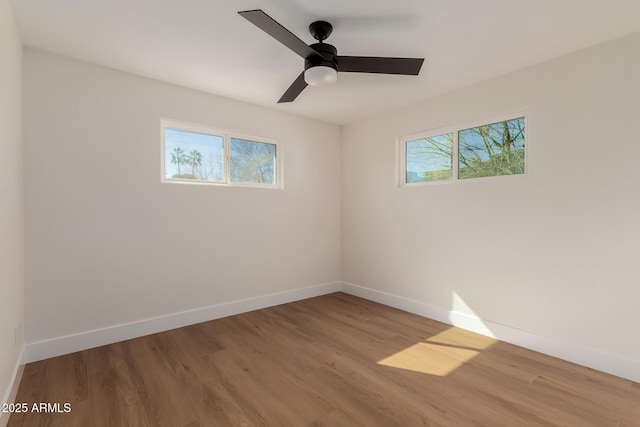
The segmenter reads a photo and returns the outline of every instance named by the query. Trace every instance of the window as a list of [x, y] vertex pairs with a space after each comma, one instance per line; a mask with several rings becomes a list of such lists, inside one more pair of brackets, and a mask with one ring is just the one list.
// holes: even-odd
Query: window
[[472, 128], [465, 129], [458, 132], [458, 175], [460, 179], [519, 174], [524, 174], [525, 170], [525, 118], [521, 117], [516, 119], [508, 120]]
[[441, 129], [408, 136], [401, 139], [402, 151], [401, 176], [403, 185], [486, 177], [521, 174], [525, 174], [525, 125], [526, 117], [522, 117], [466, 128]]
[[406, 183], [426, 182], [444, 180], [451, 180], [453, 176], [453, 133], [449, 133], [437, 134], [410, 140], [405, 142], [406, 152]]
[[191, 124], [161, 120], [163, 158], [162, 159], [162, 181], [176, 183], [205, 183], [223, 185], [252, 186], [280, 188], [278, 157], [278, 145], [275, 141], [262, 138], [251, 137]]
[[223, 136], [166, 127], [164, 131], [165, 150], [165, 159], [164, 178], [168, 180], [184, 180], [214, 182], [224, 182], [224, 140]]
[[230, 163], [231, 179], [234, 182], [275, 184], [275, 175], [276, 145], [268, 143], [241, 139], [231, 137]]

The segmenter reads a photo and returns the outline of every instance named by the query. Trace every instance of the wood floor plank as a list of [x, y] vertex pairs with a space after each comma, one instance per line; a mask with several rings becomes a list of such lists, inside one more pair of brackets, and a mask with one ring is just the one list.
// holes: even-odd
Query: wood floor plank
[[252, 417], [257, 424], [264, 425], [305, 425], [304, 418], [306, 414], [298, 411], [287, 403], [287, 396], [284, 392], [280, 394], [277, 388], [284, 383], [279, 381], [273, 376], [267, 375], [252, 364], [251, 358], [256, 356], [249, 353], [235, 353], [223, 351], [215, 354], [212, 358], [212, 363], [216, 368], [221, 380], [232, 392], [232, 396], [237, 403], [248, 410], [248, 414]]
[[640, 427], [640, 384], [629, 381], [342, 293], [336, 293], [207, 322], [26, 365], [16, 401], [29, 403], [71, 403], [71, 413], [38, 413], [12, 414], [9, 427], [51, 426], [120, 426], [186, 427], [213, 426], [425, 426], [438, 427], [519, 426]]
[[[50, 365], [50, 361], [39, 361], [33, 363], [27, 364], [24, 369], [22, 379], [16, 401], [18, 403], [27, 403], [29, 407], [34, 403], [44, 401], [43, 397], [45, 380], [47, 371]], [[11, 425], [16, 427], [31, 426], [35, 426], [37, 421], [37, 415], [30, 412], [22, 413], [13, 413], [10, 418]]]
[[320, 418], [311, 424], [312, 427], [365, 427], [365, 426], [342, 410], [338, 409], [335, 409], [324, 415]]
[[[148, 414], [150, 408], [144, 405], [140, 398], [134, 384], [124, 356], [121, 350], [121, 343], [101, 347], [84, 352], [87, 362], [87, 371], [90, 406], [88, 412], [91, 421], [88, 425], [101, 426], [108, 426], [119, 425], [123, 426], [150, 425], [152, 421]], [[74, 407], [71, 412], [75, 417], [78, 412]], [[52, 425], [65, 425], [62, 423], [55, 423]]]

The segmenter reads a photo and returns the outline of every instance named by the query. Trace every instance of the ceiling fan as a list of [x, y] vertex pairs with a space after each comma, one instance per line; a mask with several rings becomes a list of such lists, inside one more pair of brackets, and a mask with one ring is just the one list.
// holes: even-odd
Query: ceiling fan
[[237, 12], [243, 17], [289, 48], [305, 60], [304, 70], [295, 80], [278, 101], [278, 103], [292, 102], [309, 84], [314, 86], [336, 82], [338, 72], [352, 72], [409, 75], [418, 75], [425, 58], [368, 57], [364, 56], [342, 56], [337, 54], [337, 49], [332, 45], [322, 42], [329, 37], [333, 28], [331, 24], [325, 21], [316, 21], [310, 24], [309, 29], [311, 35], [319, 42], [308, 45], [260, 9]]

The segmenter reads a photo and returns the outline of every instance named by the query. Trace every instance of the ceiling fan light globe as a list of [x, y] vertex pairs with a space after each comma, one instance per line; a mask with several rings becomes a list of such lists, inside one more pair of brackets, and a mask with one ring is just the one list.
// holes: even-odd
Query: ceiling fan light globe
[[331, 67], [327, 66], [316, 66], [306, 69], [304, 75], [304, 79], [307, 84], [313, 86], [317, 86], [336, 83], [337, 79], [337, 70]]

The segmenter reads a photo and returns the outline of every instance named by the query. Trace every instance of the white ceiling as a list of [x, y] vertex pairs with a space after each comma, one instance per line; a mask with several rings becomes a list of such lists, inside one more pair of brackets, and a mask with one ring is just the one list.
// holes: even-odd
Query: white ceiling
[[[147, 77], [337, 124], [343, 124], [417, 102], [423, 99], [635, 32], [640, 31], [640, 0], [322, 0], [10, 0], [25, 45]], [[425, 57], [426, 61], [419, 77], [340, 73], [337, 85], [325, 87], [309, 87], [291, 104], [277, 104], [277, 100], [303, 69], [302, 59], [238, 15], [236, 11], [260, 8], [307, 43], [315, 42], [308, 32], [309, 23], [320, 18], [331, 22], [335, 28], [328, 42], [336, 46], [341, 55]]]

